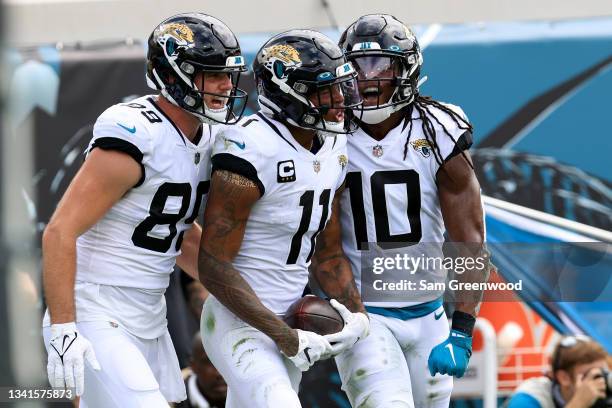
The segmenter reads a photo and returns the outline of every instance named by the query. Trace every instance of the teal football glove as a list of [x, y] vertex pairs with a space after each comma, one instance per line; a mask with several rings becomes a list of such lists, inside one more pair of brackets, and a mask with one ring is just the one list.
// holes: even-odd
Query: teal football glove
[[469, 359], [472, 354], [472, 333], [475, 322], [475, 318], [469, 314], [458, 311], [454, 311], [452, 329], [447, 340], [436, 346], [432, 350], [428, 359], [428, 368], [432, 377], [437, 373], [450, 375], [460, 378], [464, 375], [468, 365]]

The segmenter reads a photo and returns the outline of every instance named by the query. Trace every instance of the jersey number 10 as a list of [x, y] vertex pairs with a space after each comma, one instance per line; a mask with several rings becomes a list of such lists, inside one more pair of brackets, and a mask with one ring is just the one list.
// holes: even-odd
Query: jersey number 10
[[[374, 172], [370, 178], [371, 194], [377, 245], [384, 249], [405, 247], [416, 244], [421, 240], [422, 234], [420, 215], [421, 207], [421, 200], [419, 175], [415, 170], [409, 169], [405, 170], [381, 171]], [[352, 212], [357, 250], [367, 250], [368, 235], [364, 205], [362, 178], [361, 172], [348, 172], [346, 179], [346, 185], [349, 190], [349, 194]], [[408, 201], [407, 206], [407, 215], [410, 226], [410, 232], [401, 234], [391, 234], [389, 225], [389, 221], [385, 190], [385, 186], [393, 184], [405, 184]]]

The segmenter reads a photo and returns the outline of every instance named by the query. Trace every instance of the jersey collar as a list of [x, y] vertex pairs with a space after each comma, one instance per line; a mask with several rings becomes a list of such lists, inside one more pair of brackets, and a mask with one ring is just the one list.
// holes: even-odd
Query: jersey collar
[[327, 145], [329, 145], [328, 139], [333, 139], [332, 143], [335, 145], [337, 137], [331, 138], [325, 138], [321, 146], [316, 153], [314, 153], [304, 147], [296, 141], [287, 127], [281, 122], [263, 114], [260, 110], [257, 114], [272, 130], [296, 151], [306, 155], [309, 157], [316, 157], [322, 155], [323, 152], [327, 150]]
[[156, 110], [172, 125], [178, 135], [185, 146], [198, 147], [203, 139], [204, 127], [207, 127], [209, 131], [209, 136], [213, 133], [210, 125], [202, 124], [198, 130], [198, 132], [193, 142], [188, 139], [170, 117], [159, 107], [155, 101], [152, 96], [147, 98], [147, 99]]
[[[407, 114], [401, 122], [395, 127], [390, 130], [385, 136], [385, 137], [380, 140], [375, 139], [367, 133], [361, 127], [353, 133], [352, 137], [356, 138], [357, 141], [368, 143], [373, 143], [377, 145], [389, 145], [395, 142], [398, 137], [403, 134], [406, 129], [410, 126], [414, 126], [414, 121], [411, 125], [412, 120], [408, 120]], [[351, 136], [347, 139], [350, 140]]]

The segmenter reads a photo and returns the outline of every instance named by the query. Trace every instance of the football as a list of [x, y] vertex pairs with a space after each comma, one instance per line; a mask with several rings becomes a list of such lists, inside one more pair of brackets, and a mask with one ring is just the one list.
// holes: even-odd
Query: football
[[306, 295], [295, 302], [289, 307], [283, 319], [291, 328], [315, 332], [316, 334], [325, 335], [335, 333], [341, 331], [344, 326], [344, 321], [340, 315], [331, 305], [328, 301], [313, 295]]

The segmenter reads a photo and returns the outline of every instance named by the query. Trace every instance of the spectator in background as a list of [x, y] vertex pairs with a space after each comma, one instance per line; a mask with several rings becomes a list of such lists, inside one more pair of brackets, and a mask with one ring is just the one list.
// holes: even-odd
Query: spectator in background
[[172, 339], [172, 342], [179, 360], [179, 364], [181, 369], [188, 367], [192, 351], [192, 340], [194, 333], [199, 330], [199, 316], [193, 316], [194, 311], [191, 305], [192, 301], [189, 288], [195, 280], [177, 267], [170, 277], [170, 283], [168, 288], [165, 293], [167, 308], [167, 312], [168, 330]]
[[199, 331], [200, 316], [204, 302], [208, 296], [208, 292], [200, 282], [192, 278], [187, 274], [178, 268], [175, 271], [171, 276], [169, 286], [165, 294], [167, 307], [168, 330], [171, 336], [174, 347], [179, 360], [180, 368], [183, 369], [189, 366], [189, 362], [192, 352], [192, 342], [193, 334]]
[[221, 408], [225, 407], [227, 391], [227, 385], [220, 374], [210, 361], [204, 350], [199, 332], [193, 337], [192, 350], [192, 355], [190, 361], [190, 369], [184, 370], [186, 375], [185, 384], [187, 391], [187, 399], [175, 406], [178, 408]]
[[196, 322], [199, 323], [202, 311], [203, 305], [207, 298], [209, 294], [207, 290], [199, 281], [190, 279], [190, 282], [186, 283], [184, 291], [187, 302], [188, 307], [190, 311], [194, 317]]
[[608, 371], [608, 354], [600, 344], [585, 336], [568, 336], [562, 338], [553, 351], [551, 362], [551, 372], [546, 376], [531, 378], [523, 382], [517, 389], [509, 401], [508, 408], [551, 408], [564, 407], [571, 408], [606, 407], [606, 388], [605, 377]]

